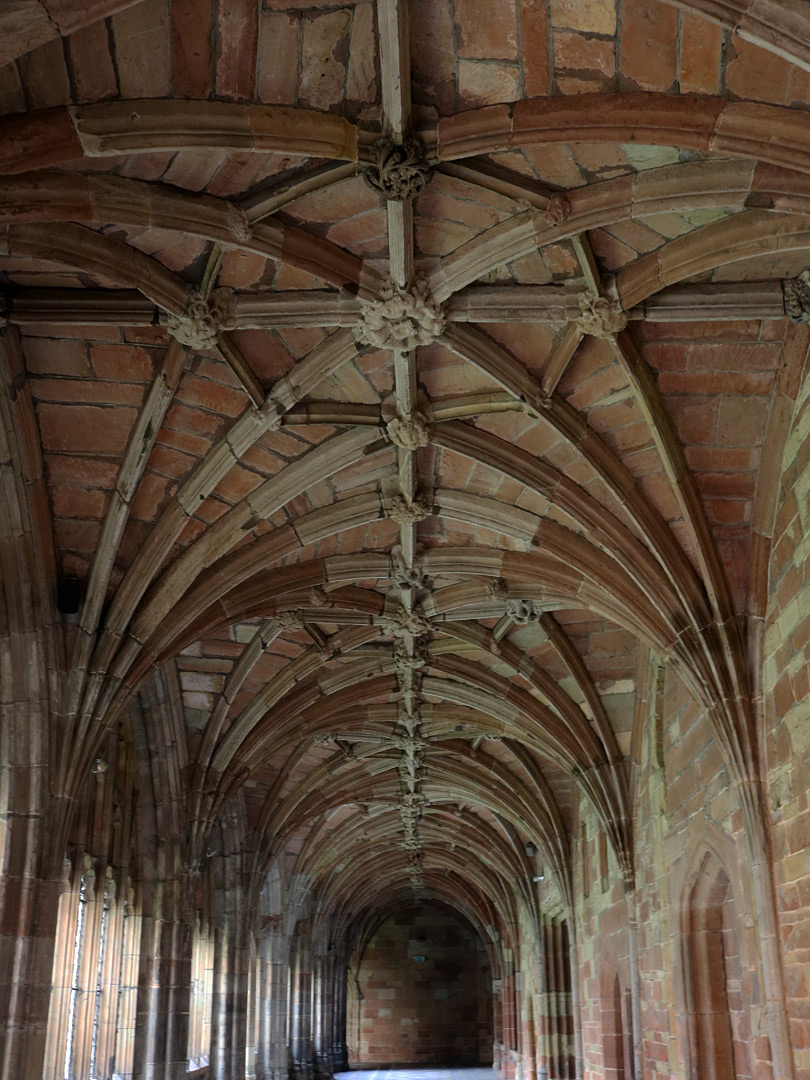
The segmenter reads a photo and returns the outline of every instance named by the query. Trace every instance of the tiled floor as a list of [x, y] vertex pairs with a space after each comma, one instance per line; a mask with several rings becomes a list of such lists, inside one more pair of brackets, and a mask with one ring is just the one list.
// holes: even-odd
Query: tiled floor
[[334, 1074], [336, 1080], [496, 1080], [501, 1075], [488, 1067], [464, 1068], [415, 1067], [411, 1068], [383, 1068], [368, 1070], [357, 1070]]

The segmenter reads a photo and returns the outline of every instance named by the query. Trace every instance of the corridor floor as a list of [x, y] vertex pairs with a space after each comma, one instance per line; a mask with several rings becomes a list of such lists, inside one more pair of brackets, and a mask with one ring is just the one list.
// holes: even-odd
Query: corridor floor
[[431, 1067], [391, 1068], [382, 1067], [377, 1069], [348, 1071], [334, 1074], [334, 1080], [495, 1080], [496, 1072], [490, 1067], [454, 1068]]

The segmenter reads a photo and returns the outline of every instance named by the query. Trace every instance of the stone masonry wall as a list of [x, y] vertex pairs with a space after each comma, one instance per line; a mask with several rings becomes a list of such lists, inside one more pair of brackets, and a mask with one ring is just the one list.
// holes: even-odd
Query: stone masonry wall
[[636, 878], [634, 905], [627, 904], [618, 865], [590, 803], [579, 802], [575, 891], [577, 899], [582, 989], [584, 1080], [626, 1080], [632, 1075], [631, 950], [631, 913], [636, 910], [644, 1080], [680, 1080], [690, 1057], [689, 1014], [690, 927], [699, 923], [703, 912], [695, 909], [698, 885], [708, 865], [721, 867], [729, 882], [723, 914], [725, 960], [723, 984], [731, 1025], [735, 1076], [740, 1080], [771, 1076], [762, 990], [758, 973], [756, 931], [739, 801], [718, 748], [705, 719], [674, 672], [664, 670], [656, 690], [657, 662], [653, 657], [650, 696], [637, 741], [634, 786]]
[[798, 396], [782, 462], [782, 477], [771, 552], [768, 608], [764, 648], [765, 733], [764, 756], [768, 785], [767, 795], [770, 812], [772, 852], [774, 860], [787, 1005], [796, 1066], [796, 1080], [810, 1080], [810, 835], [810, 810], [807, 805], [810, 780], [810, 553], [810, 382], [805, 382]]

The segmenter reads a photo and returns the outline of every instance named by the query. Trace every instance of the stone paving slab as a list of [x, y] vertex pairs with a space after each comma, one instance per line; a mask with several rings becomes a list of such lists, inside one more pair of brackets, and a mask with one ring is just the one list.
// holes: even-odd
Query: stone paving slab
[[457, 1068], [429, 1067], [397, 1068], [381, 1067], [376, 1069], [364, 1070], [354, 1070], [334, 1074], [336, 1080], [493, 1080], [498, 1074], [490, 1067]]

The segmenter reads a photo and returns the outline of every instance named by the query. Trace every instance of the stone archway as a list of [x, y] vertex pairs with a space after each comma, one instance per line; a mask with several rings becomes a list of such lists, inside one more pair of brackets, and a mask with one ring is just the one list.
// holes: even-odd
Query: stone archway
[[685, 915], [686, 933], [684, 937], [686, 1013], [691, 1058], [689, 1076], [695, 1080], [728, 1080], [750, 1076], [745, 1043], [748, 1027], [745, 1006], [740, 990], [740, 950], [736, 928], [734, 897], [730, 878], [719, 858], [711, 851], [706, 851], [700, 860], [699, 867], [687, 896]]
[[448, 1064], [484, 1065], [492, 1063], [492, 973], [485, 946], [468, 922], [444, 906], [425, 902], [400, 908], [382, 922], [354, 962], [358, 993], [352, 996], [347, 1020], [352, 1066], [361, 1068], [390, 1064]]

